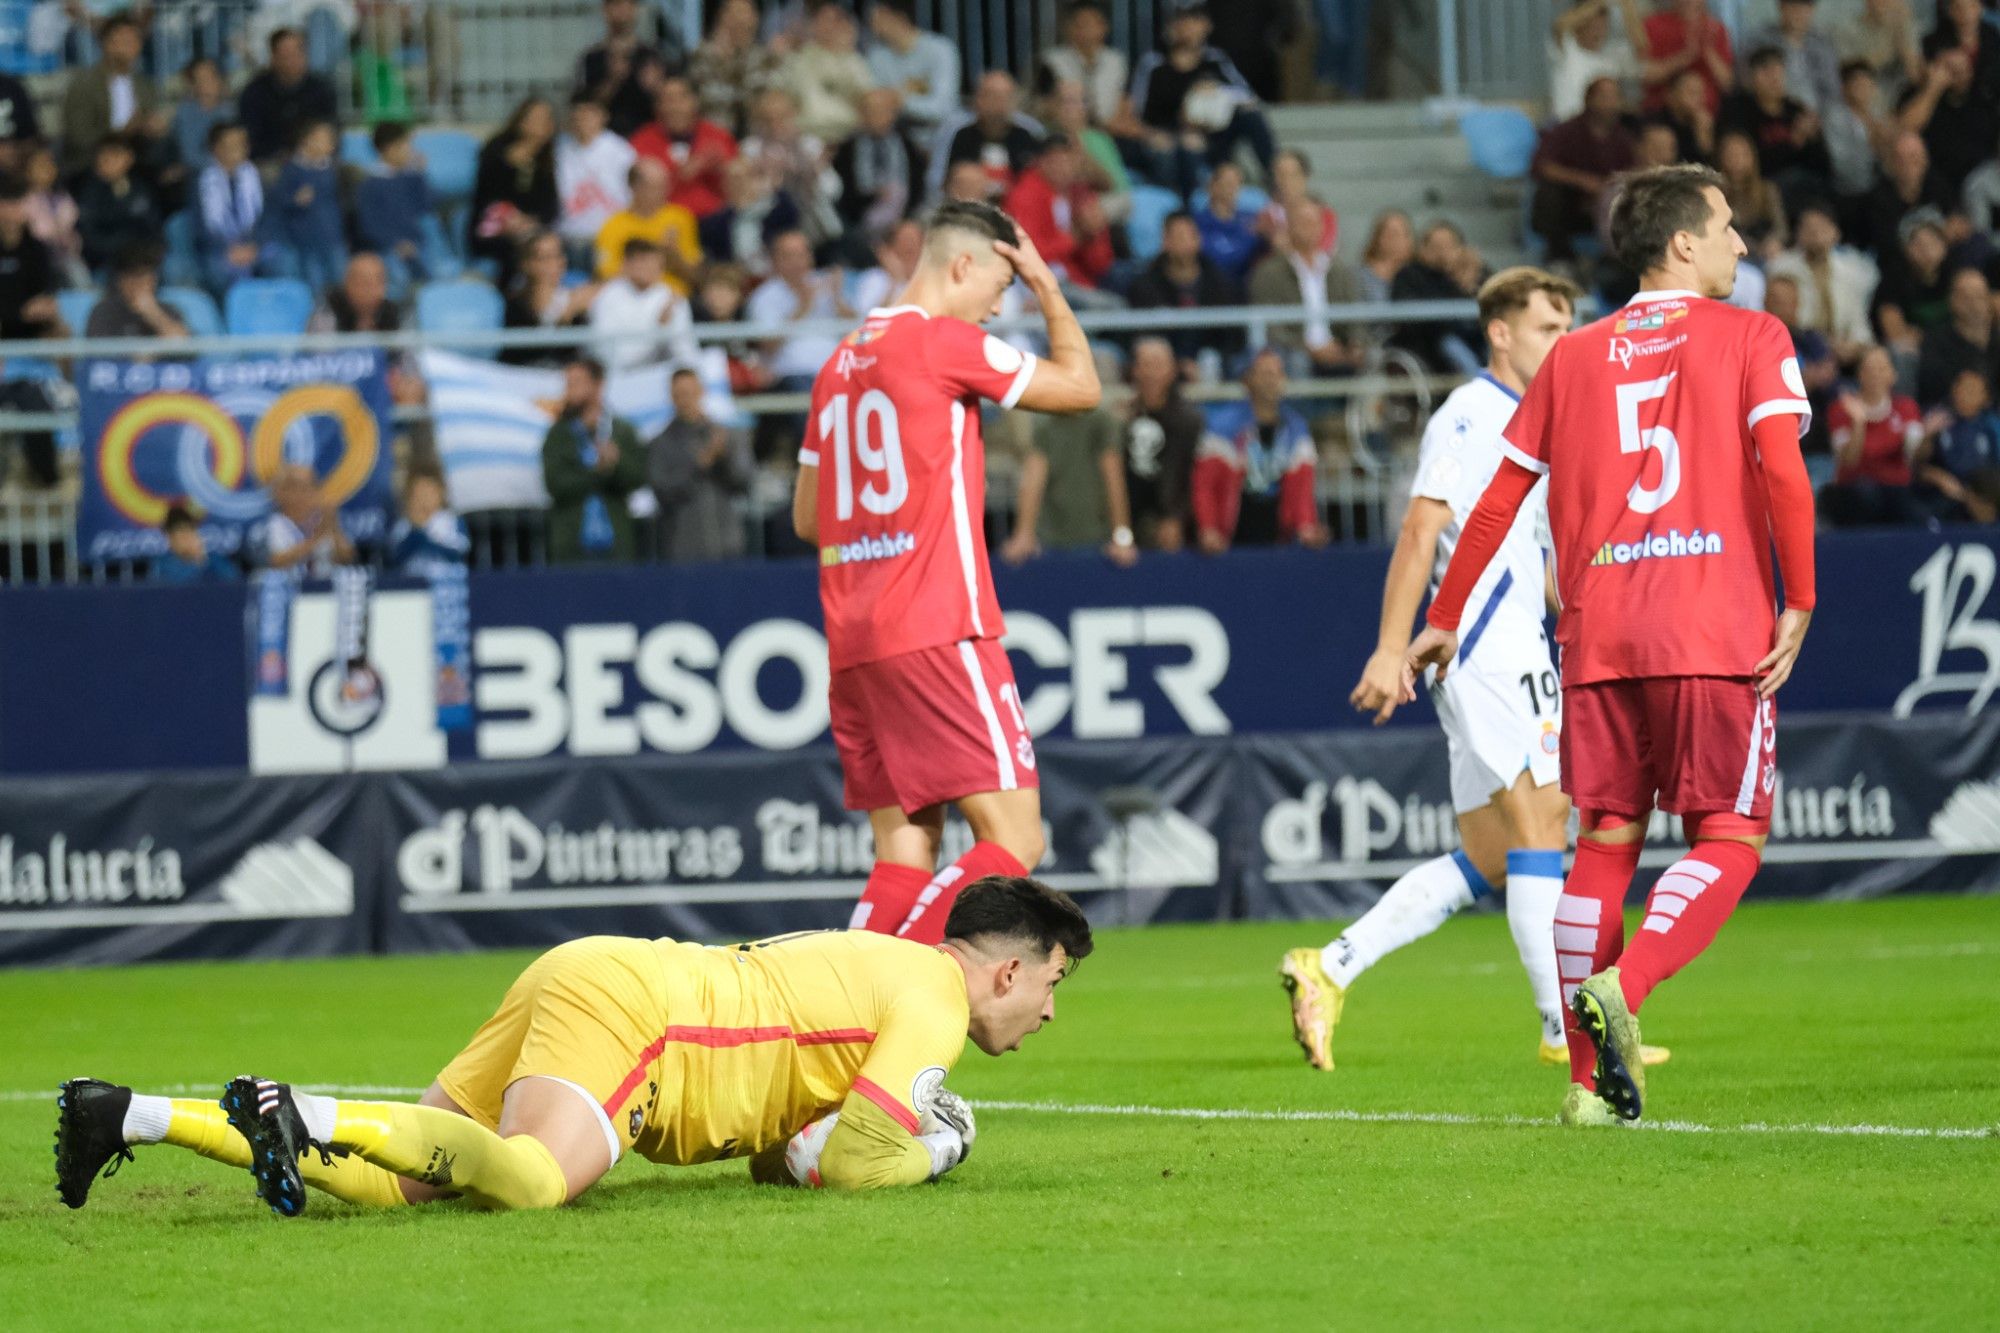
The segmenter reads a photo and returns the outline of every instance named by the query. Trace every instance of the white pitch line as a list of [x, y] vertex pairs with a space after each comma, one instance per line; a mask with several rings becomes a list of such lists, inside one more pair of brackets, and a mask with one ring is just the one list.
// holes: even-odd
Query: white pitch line
[[[1465, 1125], [1516, 1127], [1553, 1127], [1554, 1117], [1495, 1116], [1447, 1112], [1328, 1110], [1271, 1110], [1247, 1108], [1164, 1107], [1138, 1104], [1078, 1104], [1047, 1101], [980, 1101], [972, 1103], [979, 1110], [1034, 1112], [1058, 1114], [1207, 1121], [1304, 1122]], [[1794, 1124], [1752, 1123], [1737, 1125], [1708, 1125], [1683, 1121], [1644, 1121], [1636, 1128], [1675, 1133], [1747, 1133], [1938, 1139], [2000, 1138], [2000, 1126], [1973, 1128], [1878, 1125]]]
[[[1406, 1124], [1514, 1127], [1551, 1127], [1553, 1118], [1447, 1112], [1214, 1108], [1024, 1101], [982, 1100], [972, 1103], [978, 1110], [1137, 1118], [1282, 1123]], [[1737, 1125], [1710, 1125], [1678, 1120], [1644, 1121], [1635, 1128], [1670, 1133], [1745, 1133], [1952, 1140], [2000, 1138], [2000, 1127], [1935, 1127], [1864, 1124], [1789, 1124], [1756, 1122]], [[307, 1090], [335, 1096], [416, 1098], [426, 1089], [389, 1085], [299, 1085]], [[215, 1093], [218, 1085], [174, 1084], [147, 1090], [158, 1096], [196, 1096]], [[0, 1090], [0, 1104], [53, 1100], [55, 1088], [44, 1090]]]

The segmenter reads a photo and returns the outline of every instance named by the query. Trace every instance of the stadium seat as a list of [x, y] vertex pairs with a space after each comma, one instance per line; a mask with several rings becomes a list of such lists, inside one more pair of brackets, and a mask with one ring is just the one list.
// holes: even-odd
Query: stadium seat
[[[453, 333], [498, 330], [503, 326], [505, 303], [498, 291], [488, 283], [469, 278], [454, 281], [429, 283], [418, 290], [415, 305], [417, 327], [425, 333]], [[493, 356], [493, 348], [462, 347], [453, 349], [468, 355]]]
[[378, 161], [370, 129], [352, 128], [343, 132], [340, 149], [340, 160], [356, 166], [366, 167], [374, 165]]
[[159, 299], [177, 314], [193, 336], [202, 338], [223, 336], [225, 329], [222, 317], [212, 297], [205, 291], [199, 288], [181, 286], [165, 286], [159, 292]]
[[100, 293], [94, 290], [65, 289], [58, 292], [56, 298], [61, 318], [75, 336], [83, 336], [91, 313], [100, 298]]
[[261, 279], [240, 279], [228, 289], [225, 304], [225, 323], [230, 334], [239, 336], [303, 334], [313, 311], [316, 300], [311, 290], [302, 280], [288, 278]]
[[163, 237], [166, 251], [161, 268], [161, 283], [170, 286], [190, 286], [202, 280], [196, 240], [195, 217], [191, 208], [167, 217], [163, 227]]
[[1126, 224], [1132, 257], [1137, 261], [1150, 262], [1159, 252], [1164, 222], [1167, 216], [1183, 206], [1180, 196], [1169, 190], [1149, 185], [1134, 185], [1131, 191], [1132, 205]]
[[434, 194], [442, 201], [458, 201], [468, 199], [472, 194], [478, 169], [479, 141], [471, 134], [461, 130], [428, 128], [416, 130], [412, 137], [414, 147], [423, 157], [427, 179]]
[[1484, 174], [1497, 180], [1520, 180], [1527, 176], [1539, 135], [1531, 118], [1516, 107], [1476, 107], [1460, 116], [1459, 125], [1473, 165]]

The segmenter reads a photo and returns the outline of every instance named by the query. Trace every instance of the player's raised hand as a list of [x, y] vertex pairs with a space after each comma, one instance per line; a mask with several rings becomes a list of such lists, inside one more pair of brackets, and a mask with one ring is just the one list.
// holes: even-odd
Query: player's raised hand
[[1059, 288], [1058, 280], [1037, 249], [1028, 233], [1016, 227], [1017, 243], [1011, 244], [997, 240], [993, 243], [995, 251], [1011, 263], [1019, 277], [1031, 288], [1039, 292]]
[[1442, 681], [1458, 649], [1458, 637], [1455, 631], [1444, 631], [1427, 625], [1405, 654], [1402, 679], [1402, 701], [1406, 703], [1415, 701], [1415, 683], [1427, 666], [1437, 667], [1437, 680]]
[[1761, 699], [1771, 699], [1790, 676], [1799, 654], [1812, 615], [1812, 611], [1787, 608], [1778, 619], [1771, 652], [1755, 666], [1753, 674], [1758, 678], [1757, 692]]
[[1350, 704], [1360, 712], [1373, 712], [1373, 723], [1378, 726], [1389, 720], [1395, 710], [1405, 699], [1403, 654], [1379, 649], [1370, 656], [1359, 681], [1350, 694]]

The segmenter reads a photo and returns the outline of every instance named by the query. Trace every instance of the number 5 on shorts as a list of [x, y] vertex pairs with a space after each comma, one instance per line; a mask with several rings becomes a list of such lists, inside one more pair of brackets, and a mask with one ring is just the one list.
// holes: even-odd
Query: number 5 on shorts
[[1640, 513], [1651, 514], [1665, 506], [1678, 491], [1681, 475], [1679, 443], [1673, 431], [1663, 424], [1641, 429], [1638, 412], [1639, 404], [1664, 398], [1678, 372], [1672, 372], [1660, 378], [1615, 386], [1620, 452], [1626, 454], [1642, 453], [1657, 448], [1661, 457], [1661, 476], [1656, 488], [1648, 489], [1639, 481], [1634, 482], [1628, 494], [1628, 508]]

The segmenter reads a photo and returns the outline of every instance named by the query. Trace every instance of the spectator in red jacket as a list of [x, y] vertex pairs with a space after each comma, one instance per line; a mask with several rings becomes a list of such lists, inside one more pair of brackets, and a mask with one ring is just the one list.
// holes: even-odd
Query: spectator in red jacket
[[1245, 401], [1212, 406], [1195, 465], [1192, 497], [1198, 548], [1205, 554], [1218, 554], [1234, 546], [1272, 546], [1291, 543], [1317, 548], [1329, 540], [1317, 497], [1316, 450], [1306, 419], [1285, 401], [1285, 370], [1280, 354], [1267, 348], [1253, 358], [1243, 377], [1249, 395]]
[[1084, 179], [1080, 147], [1066, 135], [1054, 134], [1045, 139], [1033, 164], [1021, 174], [1005, 197], [1004, 209], [1027, 234], [1058, 277], [1091, 288], [1099, 287], [1116, 259], [1100, 196]]
[[723, 172], [725, 165], [739, 154], [737, 140], [729, 131], [710, 121], [700, 119], [698, 94], [693, 83], [682, 75], [669, 75], [660, 82], [657, 99], [658, 119], [641, 127], [631, 138], [631, 145], [639, 157], [656, 159], [666, 167], [670, 179], [669, 202], [687, 208], [700, 220], [719, 210], [724, 203]]

